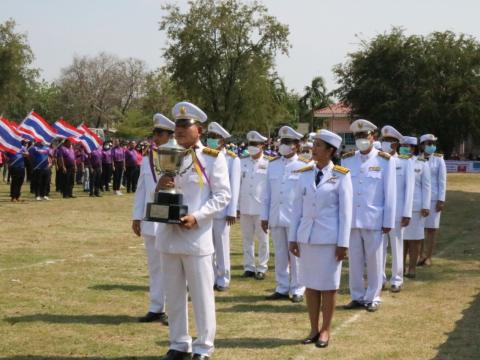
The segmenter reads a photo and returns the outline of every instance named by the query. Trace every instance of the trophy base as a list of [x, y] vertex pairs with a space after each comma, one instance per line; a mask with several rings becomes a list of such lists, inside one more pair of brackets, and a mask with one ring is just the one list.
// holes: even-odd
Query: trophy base
[[184, 216], [188, 213], [188, 206], [185, 205], [173, 204], [166, 205], [154, 203], [148, 203], [146, 210], [146, 216], [143, 221], [166, 223], [171, 224], [181, 224], [180, 218]]

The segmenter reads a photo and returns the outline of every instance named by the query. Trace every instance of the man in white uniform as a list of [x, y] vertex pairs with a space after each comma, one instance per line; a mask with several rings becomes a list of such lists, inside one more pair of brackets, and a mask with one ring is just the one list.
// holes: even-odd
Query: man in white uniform
[[[207, 119], [206, 114], [196, 106], [187, 102], [182, 102], [175, 105], [172, 111], [175, 122], [175, 137], [179, 144], [189, 150], [180, 169], [181, 174], [173, 178], [165, 175], [160, 178], [158, 188], [174, 188], [183, 194], [183, 203], [188, 206], [188, 214], [180, 219], [182, 225], [160, 223], [157, 232], [157, 247], [161, 252], [169, 318], [169, 330], [170, 348], [162, 360], [176, 360], [191, 359], [198, 360], [208, 359], [213, 351], [216, 326], [214, 289], [214, 277], [212, 265], [212, 255], [214, 251], [212, 235], [213, 216], [227, 206], [231, 198], [226, 158], [222, 152], [204, 147], [200, 141], [203, 129], [202, 125]], [[197, 333], [197, 338], [193, 343], [188, 331], [188, 319], [187, 284], [192, 303]]]
[[150, 322], [159, 320], [166, 325], [168, 324], [168, 319], [165, 313], [165, 296], [164, 285], [161, 276], [161, 264], [160, 253], [155, 247], [155, 237], [158, 223], [141, 221], [145, 216], [146, 207], [147, 203], [153, 201], [153, 194], [158, 180], [154, 165], [154, 158], [156, 154], [155, 148], [167, 142], [173, 135], [175, 124], [166, 117], [158, 113], [154, 115], [153, 143], [147, 153], [142, 160], [138, 182], [134, 200], [132, 228], [135, 234], [143, 237], [146, 251], [149, 276], [149, 288], [150, 304], [148, 313], [139, 319], [140, 322]]
[[[269, 158], [263, 154], [264, 146], [267, 139], [256, 131], [251, 131], [247, 133], [248, 148], [249, 156], [241, 159], [241, 178], [239, 200], [240, 224], [243, 237], [244, 273], [243, 277], [254, 277], [258, 280], [263, 280], [268, 269], [269, 251], [269, 244], [268, 235], [261, 228], [260, 216], [262, 207], [262, 200], [266, 191], [267, 181], [267, 171]], [[255, 264], [255, 255], [254, 236], [256, 236], [258, 243], [258, 265]]]
[[294, 198], [292, 190], [299, 179], [300, 174], [295, 171], [307, 165], [309, 160], [300, 160], [297, 154], [299, 150], [299, 143], [303, 135], [288, 126], [284, 126], [279, 129], [280, 144], [279, 151], [282, 157], [270, 161], [267, 173], [267, 184], [261, 218], [262, 228], [266, 234], [270, 227], [275, 247], [275, 272], [277, 285], [274, 293], [266, 297], [269, 300], [288, 299], [291, 293], [291, 301], [296, 303], [302, 302], [305, 287], [300, 285], [298, 277], [298, 258], [290, 254], [288, 246], [288, 236]]
[[425, 134], [420, 137], [420, 148], [422, 152], [420, 157], [426, 159], [430, 168], [431, 180], [431, 205], [428, 217], [426, 219], [425, 225], [426, 231], [425, 246], [422, 246], [419, 263], [421, 266], [425, 265], [430, 266], [432, 263], [432, 257], [435, 245], [436, 237], [436, 233], [439, 228], [441, 215], [445, 204], [447, 176], [446, 165], [442, 154], [436, 152], [436, 143], [438, 139], [432, 134]]
[[228, 206], [214, 216], [213, 225], [213, 237], [215, 252], [214, 259], [215, 289], [218, 291], [226, 291], [229, 286], [231, 277], [230, 274], [231, 270], [230, 259], [230, 227], [235, 224], [236, 219], [240, 182], [240, 160], [234, 152], [225, 150], [226, 140], [232, 136], [217, 122], [211, 122], [208, 126], [208, 131], [207, 146], [222, 152], [226, 158], [228, 167], [231, 195], [231, 199]]
[[393, 127], [388, 125], [383, 127], [381, 131], [382, 137], [382, 150], [392, 156], [391, 161], [395, 162], [396, 172], [396, 205], [395, 228], [389, 233], [383, 235], [384, 245], [383, 278], [384, 287], [388, 281], [385, 270], [386, 266], [388, 242], [390, 242], [392, 257], [392, 272], [390, 282], [392, 292], [400, 292], [403, 284], [403, 275], [404, 271], [403, 256], [403, 238], [404, 228], [409, 225], [412, 213], [414, 186], [415, 178], [411, 159], [412, 155], [399, 155], [398, 152], [400, 142], [403, 138], [402, 134]]
[[[381, 300], [380, 295], [382, 286], [383, 268], [383, 243], [382, 234], [388, 234], [395, 225], [396, 193], [396, 185], [395, 162], [390, 160], [391, 156], [385, 152], [379, 151], [373, 147], [374, 133], [377, 127], [367, 120], [359, 119], [351, 124], [350, 129], [354, 134], [358, 150], [347, 153], [342, 156], [342, 165], [350, 170], [353, 188], [353, 203], [352, 228], [350, 240], [349, 283], [352, 301], [344, 308], [349, 309], [364, 307], [371, 312], [377, 311]], [[367, 289], [365, 289], [364, 275], [365, 263], [367, 272]]]

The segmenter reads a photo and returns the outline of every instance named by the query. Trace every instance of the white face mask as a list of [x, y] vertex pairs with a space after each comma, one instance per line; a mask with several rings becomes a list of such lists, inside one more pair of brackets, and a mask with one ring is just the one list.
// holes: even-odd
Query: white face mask
[[260, 152], [260, 148], [259, 148], [255, 146], [248, 146], [248, 149], [247, 147], [249, 154], [249, 155], [254, 156], [258, 155]]
[[306, 153], [302, 153], [301, 156], [306, 159], [310, 160], [312, 157], [312, 153], [310, 152]]
[[381, 144], [381, 147], [384, 152], [389, 153], [393, 151], [392, 146], [391, 148], [392, 143], [387, 141], [383, 141]]
[[370, 144], [370, 140], [363, 138], [359, 138], [361, 139], [356, 139], [355, 144], [356, 142], [356, 147], [361, 151], [366, 151], [370, 148], [371, 142]]
[[279, 147], [279, 152], [282, 156], [286, 156], [290, 155], [293, 151], [293, 147], [291, 145], [281, 144]]

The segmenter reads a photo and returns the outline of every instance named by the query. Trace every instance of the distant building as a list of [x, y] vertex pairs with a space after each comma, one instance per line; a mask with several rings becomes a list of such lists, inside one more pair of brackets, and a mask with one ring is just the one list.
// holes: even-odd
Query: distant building
[[313, 118], [317, 119], [316, 123], [321, 124], [321, 128], [327, 129], [340, 135], [343, 139], [344, 151], [348, 151], [355, 148], [355, 141], [352, 133], [350, 130], [350, 125], [352, 121], [351, 110], [352, 108], [341, 102], [336, 104], [332, 104], [326, 107], [314, 110]]

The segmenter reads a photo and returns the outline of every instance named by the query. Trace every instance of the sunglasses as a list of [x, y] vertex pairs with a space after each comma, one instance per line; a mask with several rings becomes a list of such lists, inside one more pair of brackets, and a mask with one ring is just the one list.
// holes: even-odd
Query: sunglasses
[[282, 144], [287, 145], [291, 145], [296, 143], [297, 141], [293, 139], [283, 138], [282, 138], [280, 142]]

